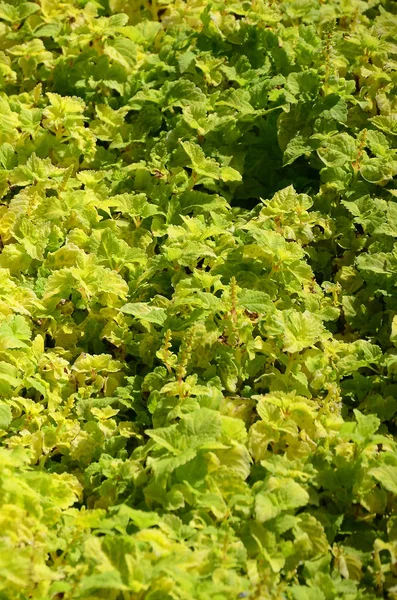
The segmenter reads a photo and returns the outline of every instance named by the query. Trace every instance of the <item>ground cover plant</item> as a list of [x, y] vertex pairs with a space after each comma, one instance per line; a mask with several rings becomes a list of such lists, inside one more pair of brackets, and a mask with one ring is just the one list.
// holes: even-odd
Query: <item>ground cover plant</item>
[[10, 0], [0, 2], [0, 600], [236, 600], [240, 598], [292, 600], [397, 600], [397, 185], [397, 5], [389, 0], [256, 0], [250, 1]]

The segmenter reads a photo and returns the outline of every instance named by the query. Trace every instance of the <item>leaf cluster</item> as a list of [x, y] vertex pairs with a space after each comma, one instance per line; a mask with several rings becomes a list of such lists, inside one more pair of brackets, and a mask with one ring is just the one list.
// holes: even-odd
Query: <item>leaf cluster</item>
[[390, 0], [218, 0], [65, 0], [2, 0], [0, 12], [0, 600], [238, 600], [368, 600], [397, 598], [397, 455], [395, 442], [397, 406], [397, 105], [397, 10]]

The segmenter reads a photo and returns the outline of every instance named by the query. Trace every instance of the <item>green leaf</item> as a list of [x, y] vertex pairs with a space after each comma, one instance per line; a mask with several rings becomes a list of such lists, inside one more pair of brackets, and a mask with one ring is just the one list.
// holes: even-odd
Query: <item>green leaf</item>
[[0, 349], [4, 350], [10, 348], [23, 348], [27, 346], [25, 342], [31, 339], [31, 331], [25, 318], [22, 315], [8, 316], [0, 325]]
[[180, 142], [183, 148], [190, 159], [193, 171], [199, 175], [205, 177], [209, 177], [218, 180], [220, 179], [226, 182], [236, 182], [241, 181], [242, 178], [240, 173], [236, 170], [230, 167], [220, 167], [214, 159], [206, 157], [201, 147], [197, 144], [190, 142]]
[[10, 406], [6, 404], [0, 403], [0, 429], [7, 430], [12, 421], [12, 414]]
[[306, 311], [302, 313], [292, 310], [283, 313], [282, 318], [284, 329], [284, 350], [291, 353], [298, 352], [307, 347], [311, 347], [319, 341], [323, 336], [324, 332], [324, 328], [319, 317]]
[[326, 600], [326, 597], [323, 592], [318, 588], [311, 588], [302, 585], [300, 586], [295, 585], [291, 587], [291, 591], [293, 600]]
[[397, 495], [397, 466], [383, 465], [384, 466], [377, 467], [370, 469], [369, 474], [373, 477], [388, 491], [392, 493]]
[[283, 160], [283, 164], [286, 166], [291, 164], [298, 158], [303, 155], [309, 155], [312, 151], [313, 147], [309, 140], [301, 135], [297, 135], [289, 141], [284, 151]]
[[239, 292], [238, 297], [240, 305], [250, 311], [265, 315], [273, 311], [273, 305], [270, 300], [270, 297], [264, 292], [253, 290], [248, 289], [244, 289]]
[[379, 129], [384, 132], [391, 135], [397, 135], [397, 120], [394, 115], [379, 115], [371, 118], [371, 122]]
[[128, 591], [129, 587], [123, 583], [119, 572], [115, 570], [113, 571], [108, 571], [101, 573], [83, 577], [81, 582], [80, 587], [83, 592], [88, 592], [98, 590], [118, 590], [122, 591], [124, 590]]
[[362, 165], [360, 169], [360, 173], [365, 180], [374, 183], [386, 183], [387, 181], [392, 179], [395, 174], [395, 165], [391, 162], [387, 162], [382, 158], [368, 158]]
[[218, 450], [216, 454], [222, 465], [225, 465], [229, 469], [237, 474], [241, 479], [246, 480], [250, 474], [252, 461], [249, 453], [243, 444], [232, 444], [234, 445], [226, 450]]
[[357, 155], [357, 149], [355, 141], [353, 137], [346, 133], [341, 133], [332, 137], [327, 140], [325, 145], [318, 150], [318, 154], [321, 160], [329, 167], [344, 167], [353, 161]]
[[128, 303], [121, 308], [122, 312], [128, 315], [131, 315], [138, 319], [162, 326], [165, 322], [167, 315], [166, 311], [163, 309], [158, 307], [143, 303]]
[[291, 479], [278, 478], [272, 482], [275, 488], [268, 491], [264, 491], [256, 495], [255, 502], [256, 519], [260, 522], [264, 522], [273, 519], [285, 511], [289, 511], [306, 505], [309, 501], [309, 496], [306, 490], [299, 484]]
[[3, 169], [9, 170], [13, 169], [16, 165], [17, 159], [14, 148], [8, 143], [3, 143], [0, 147], [0, 164]]
[[136, 48], [135, 44], [131, 41], [125, 38], [117, 38], [111, 42], [107, 42], [104, 49], [104, 53], [113, 61], [128, 69], [134, 65], [136, 61]]

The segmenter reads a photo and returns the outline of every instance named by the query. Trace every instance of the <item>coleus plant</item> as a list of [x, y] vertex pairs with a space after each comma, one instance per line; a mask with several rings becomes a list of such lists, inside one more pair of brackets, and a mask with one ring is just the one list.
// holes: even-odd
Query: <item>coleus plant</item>
[[397, 598], [397, 458], [396, 447], [397, 381], [397, 161], [397, 9], [392, 0], [264, 0], [246, 1], [9, 0], [0, 2], [0, 467], [0, 600], [206, 600], [267, 599], [284, 600], [368, 600]]

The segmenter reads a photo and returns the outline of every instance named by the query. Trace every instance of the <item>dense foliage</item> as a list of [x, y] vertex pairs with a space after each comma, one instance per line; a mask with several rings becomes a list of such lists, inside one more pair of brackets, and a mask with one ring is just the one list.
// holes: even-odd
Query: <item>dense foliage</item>
[[0, 4], [0, 600], [235, 600], [239, 598], [301, 600], [397, 600], [397, 456], [395, 439], [397, 407], [397, 192], [392, 179], [397, 173], [397, 3], [386, 0], [139, 1], [135, 0], [3, 0]]

